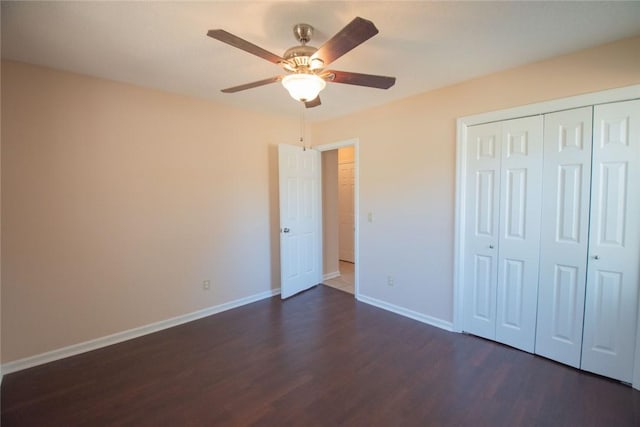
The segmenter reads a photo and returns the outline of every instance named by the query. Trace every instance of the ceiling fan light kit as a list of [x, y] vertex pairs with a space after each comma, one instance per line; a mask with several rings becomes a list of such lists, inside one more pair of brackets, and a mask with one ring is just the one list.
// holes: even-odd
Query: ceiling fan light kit
[[294, 74], [289, 74], [282, 79], [282, 84], [288, 91], [292, 98], [298, 101], [303, 102], [311, 101], [317, 98], [321, 90], [325, 88], [326, 84], [325, 80], [315, 74], [301, 73]]
[[395, 78], [391, 77], [339, 71], [324, 71], [324, 67], [378, 33], [377, 29], [372, 22], [362, 18], [357, 17], [319, 48], [312, 47], [307, 45], [313, 33], [313, 26], [306, 24], [298, 24], [294, 26], [293, 32], [300, 45], [287, 49], [282, 57], [278, 56], [232, 34], [220, 29], [208, 31], [207, 35], [218, 40], [262, 58], [279, 66], [285, 71], [286, 75], [274, 77], [221, 90], [226, 93], [232, 93], [280, 81], [294, 99], [304, 103], [307, 108], [315, 107], [321, 104], [319, 94], [325, 87], [327, 81], [332, 82], [383, 89], [387, 89], [395, 84]]

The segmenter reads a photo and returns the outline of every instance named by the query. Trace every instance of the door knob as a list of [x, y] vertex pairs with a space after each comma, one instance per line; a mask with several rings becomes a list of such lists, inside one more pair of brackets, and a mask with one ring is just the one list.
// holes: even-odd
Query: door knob
[[599, 260], [600, 259], [598, 255], [594, 255], [593, 258], [595, 260]]
[[289, 233], [290, 231], [290, 229], [288, 228], [284, 228], [283, 231], [285, 233]]
[[494, 248], [494, 245], [489, 245], [489, 248], [492, 249]]

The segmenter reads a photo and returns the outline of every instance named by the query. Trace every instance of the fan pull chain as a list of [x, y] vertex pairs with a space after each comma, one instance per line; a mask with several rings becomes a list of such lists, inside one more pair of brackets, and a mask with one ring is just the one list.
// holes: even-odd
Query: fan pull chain
[[306, 151], [306, 146], [304, 142], [304, 134], [305, 128], [304, 124], [305, 120], [305, 108], [304, 104], [302, 104], [303, 106], [301, 111], [300, 120], [300, 142], [303, 148], [303, 151]]

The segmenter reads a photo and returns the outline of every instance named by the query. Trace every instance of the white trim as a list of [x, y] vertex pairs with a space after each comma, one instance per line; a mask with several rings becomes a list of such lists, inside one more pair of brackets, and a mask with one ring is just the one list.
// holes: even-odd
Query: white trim
[[411, 310], [370, 297], [361, 294], [357, 296], [358, 301], [389, 311], [402, 316], [407, 317], [432, 326], [449, 331], [453, 331], [453, 326], [451, 322], [446, 321]]
[[342, 276], [341, 275], [340, 271], [333, 271], [335, 272], [328, 273], [323, 275], [323, 280], [329, 280], [335, 278]]
[[544, 114], [587, 106], [630, 100], [640, 98], [640, 84], [625, 87], [612, 89], [564, 98], [546, 101], [500, 110], [462, 117], [457, 120], [461, 121], [467, 126], [491, 122]]
[[[456, 165], [456, 194], [454, 258], [454, 282], [453, 331], [462, 332], [463, 328], [462, 315], [463, 311], [464, 289], [462, 282], [464, 275], [464, 251], [465, 245], [464, 236], [461, 227], [465, 220], [464, 216], [466, 196], [466, 144], [467, 128], [472, 125], [538, 115], [569, 109], [640, 98], [640, 85], [618, 88], [537, 103], [501, 110], [457, 118]], [[640, 372], [640, 360], [637, 368]]]
[[113, 334], [47, 352], [3, 364], [0, 368], [3, 374], [7, 374], [57, 360], [94, 350], [166, 329], [222, 312], [274, 296], [280, 293], [280, 289], [278, 288], [228, 302], [164, 320]]
[[[315, 146], [313, 148], [321, 152], [337, 149], [350, 146], [354, 146], [354, 229], [355, 227], [354, 236], [354, 258], [355, 262], [354, 275], [354, 287], [355, 297], [358, 298], [360, 293], [359, 279], [360, 275], [359, 271], [360, 267], [359, 256], [360, 225], [360, 199], [359, 195], [360, 181], [359, 173], [360, 167], [359, 142], [359, 138], [354, 138], [346, 140], [331, 143]], [[321, 247], [321, 256], [323, 252]]]
[[353, 138], [347, 140], [339, 141], [331, 143], [314, 146], [313, 148], [321, 152], [333, 150], [349, 146], [356, 146], [359, 142], [359, 138]]

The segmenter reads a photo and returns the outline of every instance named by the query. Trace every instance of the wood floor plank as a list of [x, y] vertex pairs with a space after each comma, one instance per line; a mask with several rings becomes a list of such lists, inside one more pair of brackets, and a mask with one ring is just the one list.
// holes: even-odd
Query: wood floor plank
[[1, 426], [26, 426], [332, 426], [337, 425], [378, 426], [640, 426], [640, 392], [622, 384], [472, 336], [450, 333], [358, 302], [349, 294], [322, 285], [284, 302], [275, 297], [146, 336], [5, 376], [2, 386]]

